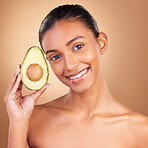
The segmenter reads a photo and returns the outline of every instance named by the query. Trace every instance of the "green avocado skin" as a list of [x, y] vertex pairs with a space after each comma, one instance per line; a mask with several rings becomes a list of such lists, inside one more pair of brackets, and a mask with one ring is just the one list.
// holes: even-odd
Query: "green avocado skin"
[[[21, 70], [20, 72], [22, 77], [22, 81], [26, 88], [28, 88], [30, 90], [38, 90], [42, 88], [47, 82], [49, 77], [49, 70], [47, 62], [45, 58], [45, 56], [41, 48], [40, 48], [36, 46], [32, 46], [32, 47], [27, 50], [29, 51], [27, 51], [21, 66]], [[43, 75], [41, 79], [38, 81], [34, 82], [30, 80], [29, 79], [26, 74], [26, 71], [28, 67], [31, 64], [38, 64], [42, 67], [43, 71]]]

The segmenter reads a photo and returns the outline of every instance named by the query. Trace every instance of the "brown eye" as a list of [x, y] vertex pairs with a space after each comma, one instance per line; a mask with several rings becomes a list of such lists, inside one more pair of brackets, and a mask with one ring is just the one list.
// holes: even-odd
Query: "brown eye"
[[50, 60], [52, 61], [55, 61], [59, 59], [60, 57], [61, 59], [61, 55], [55, 55], [52, 57], [51, 58]]
[[75, 46], [74, 47], [74, 51], [80, 50], [84, 45], [83, 44], [79, 44]]

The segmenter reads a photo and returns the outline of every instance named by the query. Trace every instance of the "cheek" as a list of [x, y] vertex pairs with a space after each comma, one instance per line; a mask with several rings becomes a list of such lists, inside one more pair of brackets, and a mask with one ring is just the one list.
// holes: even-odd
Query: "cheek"
[[93, 46], [94, 47], [90, 47], [90, 48], [84, 57], [85, 57], [85, 61], [86, 60], [89, 65], [90, 63], [91, 69], [95, 75], [98, 75], [100, 72], [102, 68], [101, 56], [99, 51], [99, 47]]
[[100, 57], [101, 59], [100, 55], [99, 48], [95, 46], [88, 46], [85, 53], [84, 53], [82, 57], [81, 55], [81, 58], [84, 62], [84, 60], [88, 62], [88, 64], [90, 64], [94, 65], [95, 63], [95, 65], [100, 63]]
[[51, 67], [54, 73], [57, 77], [61, 76], [63, 71], [62, 66], [57, 64], [58, 65], [52, 65], [51, 63]]

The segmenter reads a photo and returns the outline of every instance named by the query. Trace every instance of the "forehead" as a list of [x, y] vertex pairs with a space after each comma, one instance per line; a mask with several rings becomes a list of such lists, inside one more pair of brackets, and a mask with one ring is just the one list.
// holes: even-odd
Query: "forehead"
[[88, 38], [91, 36], [92, 37], [93, 37], [93, 33], [86, 27], [80, 22], [76, 21], [59, 21], [61, 22], [57, 22], [54, 27], [46, 32], [45, 33], [43, 37], [42, 44], [43, 48], [46, 49], [48, 47], [52, 48], [56, 48], [56, 46], [64, 44], [68, 41], [77, 36], [82, 36], [87, 39]]

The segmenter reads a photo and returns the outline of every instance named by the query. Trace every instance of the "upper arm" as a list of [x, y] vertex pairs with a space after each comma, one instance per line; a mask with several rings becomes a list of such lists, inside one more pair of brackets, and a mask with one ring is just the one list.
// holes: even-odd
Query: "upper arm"
[[31, 148], [30, 139], [31, 135], [31, 131], [35, 130], [34, 129], [35, 118], [36, 120], [37, 118], [37, 109], [39, 109], [35, 106], [29, 121], [29, 124], [27, 134], [27, 138], [28, 146], [27, 144], [26, 148]]

